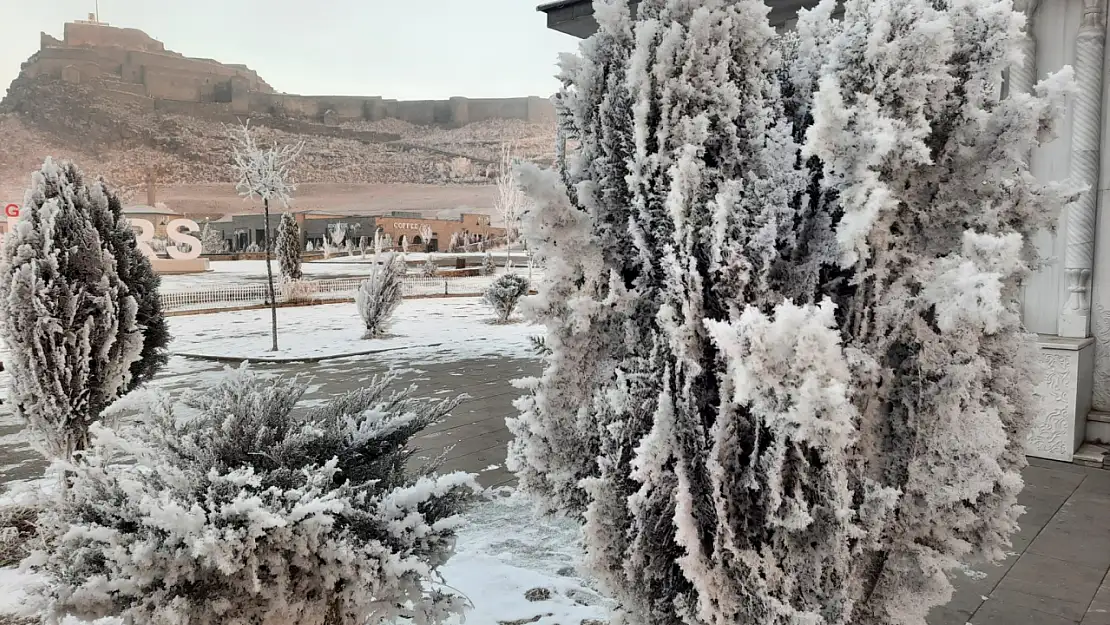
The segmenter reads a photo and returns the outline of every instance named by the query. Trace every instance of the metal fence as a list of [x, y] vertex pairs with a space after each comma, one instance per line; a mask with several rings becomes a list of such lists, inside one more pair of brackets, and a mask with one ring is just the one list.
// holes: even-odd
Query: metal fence
[[[167, 312], [227, 308], [234, 308], [268, 304], [267, 285], [263, 284], [230, 285], [175, 292], [164, 292], [160, 294], [163, 310]], [[307, 302], [351, 299], [365, 278], [336, 278], [317, 280], [305, 280], [274, 285], [277, 303]], [[443, 277], [408, 276], [404, 279], [403, 296], [468, 295], [479, 295], [485, 291], [495, 276]], [[532, 281], [539, 280], [539, 272], [533, 272]]]

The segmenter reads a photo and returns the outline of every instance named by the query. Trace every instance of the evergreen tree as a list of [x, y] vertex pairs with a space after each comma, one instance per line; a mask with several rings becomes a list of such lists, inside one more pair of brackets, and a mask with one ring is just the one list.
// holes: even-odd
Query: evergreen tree
[[276, 254], [278, 258], [280, 271], [285, 281], [302, 279], [300, 232], [299, 226], [291, 213], [286, 212], [282, 214], [277, 235]]
[[203, 254], [219, 254], [224, 252], [227, 246], [225, 241], [221, 232], [215, 228], [211, 227], [210, 223], [206, 221], [202, 228], [200, 237]]
[[598, 33], [582, 44], [581, 57], [562, 60], [564, 87], [557, 100], [561, 133], [580, 147], [555, 173], [525, 167], [520, 178], [537, 205], [525, 231], [548, 273], [530, 313], [547, 328], [544, 375], [524, 383], [509, 461], [523, 489], [541, 497], [544, 506], [583, 519], [589, 564], [634, 623], [915, 624], [951, 594], [944, 573], [966, 558], [997, 559], [1014, 528], [1023, 444], [1032, 409], [1030, 356], [1016, 308], [1017, 285], [1033, 263], [1031, 237], [1069, 197], [1063, 187], [1037, 185], [1023, 157], [1062, 109], [1067, 73], [1044, 82], [1035, 94], [999, 100], [998, 84], [1023, 21], [1005, 0], [847, 0], [843, 24], [832, 23], [833, 0], [800, 15], [797, 34], [776, 35], [760, 0], [642, 0], [634, 23], [623, 0], [597, 0]]
[[530, 286], [527, 280], [523, 277], [509, 272], [497, 278], [485, 292], [483, 298], [485, 302], [495, 310], [498, 323], [504, 323], [508, 322], [519, 301], [528, 294]]
[[[0, 269], [0, 292], [5, 293], [0, 309], [0, 330], [9, 353], [7, 366], [11, 380], [10, 398], [14, 411], [43, 439], [45, 452], [51, 457], [69, 459], [87, 447], [89, 428], [107, 406], [132, 385], [132, 369], [143, 357], [143, 331], [137, 319], [139, 304], [121, 278], [120, 267], [129, 264], [126, 257], [117, 260], [111, 237], [122, 234], [115, 226], [102, 187], [96, 186], [93, 202], [76, 167], [67, 163], [57, 164], [48, 157], [41, 169], [33, 174], [20, 220], [6, 237]], [[109, 239], [101, 238], [100, 228], [109, 232]]]
[[367, 339], [378, 338], [384, 335], [395, 311], [402, 301], [404, 277], [406, 273], [405, 258], [391, 252], [386, 254], [379, 264], [380, 255], [376, 253], [370, 277], [362, 282], [356, 295], [356, 305], [366, 330], [363, 338]]
[[483, 275], [493, 275], [496, 271], [496, 266], [491, 253], [487, 252], [483, 258], [482, 271]]
[[434, 278], [439, 272], [438, 266], [435, 262], [430, 252], [421, 270], [422, 277]]
[[139, 249], [134, 230], [123, 213], [121, 203], [117, 195], [108, 189], [104, 181], [99, 181], [90, 188], [90, 207], [96, 208], [92, 212], [93, 222], [106, 246], [116, 260], [116, 268], [120, 279], [137, 303], [136, 321], [142, 332], [143, 343], [140, 359], [131, 365], [131, 378], [123, 392], [129, 392], [153, 378], [167, 364], [169, 357], [168, 346], [171, 339], [167, 322], [163, 313], [159, 291], [161, 280], [159, 275], [154, 271], [149, 258]]

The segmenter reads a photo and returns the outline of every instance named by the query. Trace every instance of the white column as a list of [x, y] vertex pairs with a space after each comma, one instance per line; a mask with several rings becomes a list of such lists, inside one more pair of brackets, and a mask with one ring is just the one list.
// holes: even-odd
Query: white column
[[[1100, 175], [1096, 187], [1098, 194], [1098, 204], [1101, 208], [1097, 214], [1096, 229], [1095, 270], [1092, 278], [1094, 293], [1094, 304], [1091, 322], [1093, 334], [1096, 340], [1092, 392], [1092, 404], [1095, 411], [1110, 412], [1110, 216], [1106, 213], [1110, 204], [1110, 115], [1104, 115], [1102, 125]], [[1103, 101], [1110, 104], [1110, 81], [1103, 81]], [[1110, 61], [1104, 54], [1104, 64], [1110, 66]]]
[[1091, 311], [1091, 281], [1093, 265], [1101, 131], [1102, 77], [1105, 35], [1103, 21], [1103, 0], [1084, 0], [1084, 12], [1076, 40], [1075, 68], [1078, 91], [1073, 110], [1070, 174], [1073, 181], [1088, 186], [1089, 191], [1067, 209], [1066, 227], [1065, 276], [1068, 296], [1059, 315], [1058, 335], [1065, 337], [1081, 338], [1089, 336]]
[[1016, 44], [1023, 57], [1022, 63], [1011, 65], [1009, 69], [1007, 93], [1031, 93], [1037, 77], [1036, 64], [1036, 41], [1033, 29], [1033, 21], [1040, 0], [1016, 0], [1013, 4], [1014, 10], [1025, 15], [1027, 20], [1023, 36]]

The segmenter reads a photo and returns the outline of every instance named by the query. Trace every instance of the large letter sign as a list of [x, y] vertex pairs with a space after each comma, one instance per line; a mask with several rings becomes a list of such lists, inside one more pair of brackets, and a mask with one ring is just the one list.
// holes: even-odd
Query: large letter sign
[[[202, 252], [202, 245], [200, 240], [181, 231], [184, 229], [188, 232], [198, 232], [199, 228], [195, 221], [187, 219], [173, 219], [167, 226], [168, 237], [177, 245], [167, 245], [167, 252], [172, 258], [180, 260], [189, 260], [199, 258]], [[183, 251], [179, 245], [188, 245], [188, 251]]]
[[[201, 240], [182, 231], [183, 229], [190, 233], [199, 231], [199, 227], [193, 220], [185, 219], [173, 219], [166, 225], [167, 234], [173, 244], [167, 246], [166, 250], [171, 258], [179, 260], [189, 260], [199, 258], [202, 253]], [[149, 258], [156, 259], [157, 255], [150, 245], [155, 233], [155, 226], [148, 220], [136, 218], [129, 218], [130, 225], [139, 230], [137, 234], [137, 244], [141, 252]], [[188, 251], [181, 250], [178, 245], [188, 245]]]

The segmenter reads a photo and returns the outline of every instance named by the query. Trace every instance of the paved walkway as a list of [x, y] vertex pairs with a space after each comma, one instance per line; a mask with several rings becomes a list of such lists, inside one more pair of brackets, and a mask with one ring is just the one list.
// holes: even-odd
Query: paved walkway
[[[505, 417], [513, 413], [512, 401], [521, 393], [509, 385], [509, 380], [540, 373], [539, 361], [531, 359], [498, 358], [444, 361], [436, 351], [420, 349], [407, 356], [400, 352], [311, 363], [255, 364], [251, 368], [262, 375], [294, 375], [308, 387], [301, 407], [321, 402], [327, 398], [363, 386], [374, 376], [395, 372], [398, 385], [416, 385], [415, 396], [441, 397], [465, 394], [469, 396], [446, 421], [433, 425], [412, 441], [417, 452], [412, 460], [415, 467], [448, 448], [441, 471], [463, 471], [477, 473], [481, 484], [488, 487], [505, 485], [513, 478], [505, 468], [505, 446], [508, 440]], [[23, 434], [23, 426], [15, 420], [6, 406], [0, 406], [0, 483], [41, 476], [45, 465], [41, 456], [29, 447]], [[174, 357], [167, 371], [156, 378], [155, 385], [172, 392], [183, 392], [218, 378], [227, 365]]]
[[[1000, 565], [983, 569], [980, 575], [955, 574], [957, 591], [951, 602], [930, 614], [930, 625], [1110, 625], [1110, 484], [1110, 471], [1034, 459], [1024, 473], [1026, 487], [1019, 500], [1028, 510], [1021, 518], [1021, 532], [1014, 538], [1013, 553]], [[514, 412], [512, 401], [521, 393], [508, 384], [508, 380], [540, 372], [538, 361], [505, 358], [448, 362], [434, 354], [414, 354], [403, 361], [398, 353], [392, 359], [369, 357], [308, 364], [254, 366], [261, 374], [295, 374], [310, 387], [305, 402], [313, 403], [363, 384], [372, 377], [398, 366], [399, 383], [417, 384], [417, 395], [436, 396], [465, 393], [471, 396], [444, 422], [432, 427], [414, 440], [416, 464], [447, 451], [443, 470], [460, 470], [477, 473], [483, 486], [511, 485], [513, 477], [504, 467], [506, 446], [510, 436], [503, 419]], [[15, 435], [20, 426], [0, 415], [0, 481], [41, 475], [42, 461]], [[174, 358], [169, 371], [158, 379], [158, 385], [171, 390], [183, 390], [220, 375], [223, 366]]]
[[976, 580], [960, 574], [955, 581], [957, 591], [951, 602], [930, 614], [929, 625], [1110, 625], [1110, 581], [1106, 578], [1110, 565], [1110, 471], [1034, 459], [1023, 473], [1027, 485], [1018, 500], [1027, 510], [1020, 519], [1021, 531], [1013, 540], [1013, 552], [1001, 565], [984, 569], [985, 577]]

